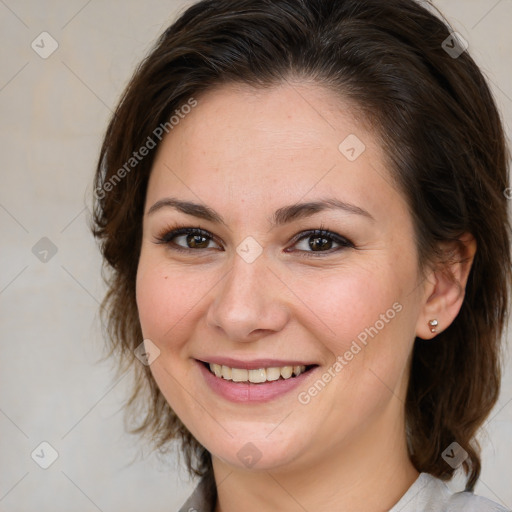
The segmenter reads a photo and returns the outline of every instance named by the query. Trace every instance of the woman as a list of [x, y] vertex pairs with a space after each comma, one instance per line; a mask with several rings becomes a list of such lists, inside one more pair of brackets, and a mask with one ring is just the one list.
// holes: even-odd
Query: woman
[[[96, 176], [95, 233], [111, 271], [105, 309], [112, 350], [119, 354], [122, 368], [132, 368], [136, 376], [131, 405], [146, 415], [134, 430], [148, 435], [159, 449], [178, 439], [189, 471], [203, 478], [181, 511], [281, 510], [378, 511], [504, 511], [503, 507], [471, 493], [482, 469], [475, 435], [496, 402], [500, 385], [500, 340], [507, 314], [510, 277], [509, 227], [506, 202], [507, 152], [501, 121], [488, 87], [461, 39], [430, 11], [411, 0], [240, 0], [236, 2], [206, 0], [191, 6], [162, 36], [131, 79], [105, 135]], [[467, 475], [466, 493], [451, 494], [445, 484], [460, 467]]]

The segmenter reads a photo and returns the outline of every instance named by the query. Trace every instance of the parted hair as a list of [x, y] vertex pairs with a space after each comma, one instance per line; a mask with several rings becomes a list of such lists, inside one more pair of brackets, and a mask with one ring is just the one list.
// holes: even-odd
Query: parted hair
[[94, 208], [91, 229], [98, 240], [105, 263], [105, 277], [108, 288], [101, 310], [110, 355], [115, 354], [119, 373], [133, 372], [133, 390], [126, 404], [129, 430], [145, 435], [162, 453], [177, 440], [191, 475], [211, 475], [211, 457], [176, 416], [157, 387], [149, 369], [135, 358], [134, 350], [142, 341], [135, 291], [146, 189], [156, 149], [126, 167], [135, 152], [154, 136], [156, 128], [164, 125], [172, 138], [168, 119], [183, 105], [220, 84], [237, 83], [268, 88], [291, 79], [317, 83], [350, 102], [376, 134], [386, 154], [389, 171], [406, 200], [413, 220], [421, 270], [440, 258], [440, 243], [458, 240], [463, 233], [471, 233], [476, 240], [477, 250], [467, 283], [463, 304], [457, 318], [431, 341], [415, 339], [405, 408], [409, 455], [417, 470], [448, 481], [455, 471], [442, 457], [442, 453], [454, 440], [469, 453], [462, 466], [467, 476], [466, 489], [472, 491], [481, 471], [480, 448], [475, 437], [498, 399], [501, 379], [500, 366], [502, 337], [508, 315], [511, 269], [506, 190], [508, 186], [508, 153], [502, 122], [486, 80], [467, 50], [457, 55], [447, 50], [461, 44], [451, 33], [451, 27], [429, 3], [406, 0], [204, 0], [189, 6], [162, 35], [135, 71], [118, 104], [105, 133], [96, 169]]

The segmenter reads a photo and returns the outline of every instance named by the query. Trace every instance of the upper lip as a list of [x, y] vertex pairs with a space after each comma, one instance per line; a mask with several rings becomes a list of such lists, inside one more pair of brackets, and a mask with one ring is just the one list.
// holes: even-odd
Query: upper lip
[[290, 366], [310, 366], [316, 363], [307, 362], [296, 360], [280, 360], [267, 358], [263, 359], [256, 359], [249, 361], [240, 360], [228, 357], [213, 356], [199, 359], [197, 360], [204, 363], [211, 363], [228, 366], [232, 368], [245, 369], [250, 370], [255, 369]]

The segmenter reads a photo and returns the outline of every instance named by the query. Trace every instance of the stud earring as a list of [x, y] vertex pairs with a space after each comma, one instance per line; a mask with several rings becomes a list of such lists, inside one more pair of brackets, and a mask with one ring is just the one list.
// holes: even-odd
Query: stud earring
[[430, 320], [428, 323], [430, 327], [430, 331], [433, 333], [437, 332], [438, 320], [436, 319], [432, 319], [434, 320]]

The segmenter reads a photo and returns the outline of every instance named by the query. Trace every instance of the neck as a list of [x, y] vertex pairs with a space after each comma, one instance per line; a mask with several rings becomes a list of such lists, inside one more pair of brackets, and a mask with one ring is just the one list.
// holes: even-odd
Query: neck
[[241, 502], [245, 512], [255, 512], [263, 510], [279, 510], [283, 512], [302, 510], [335, 510], [341, 512], [357, 511], [372, 512], [385, 512], [394, 506], [417, 478], [419, 474], [410, 461], [407, 451], [403, 423], [387, 429], [378, 421], [366, 432], [360, 434], [357, 439], [347, 440], [337, 446], [327, 445], [308, 458], [300, 457], [285, 467], [255, 470], [244, 470], [228, 464], [216, 457], [212, 458], [213, 468], [217, 489], [217, 500], [215, 512], [239, 512]]

